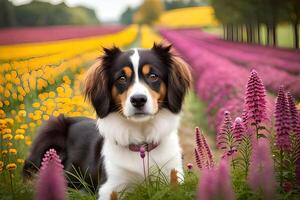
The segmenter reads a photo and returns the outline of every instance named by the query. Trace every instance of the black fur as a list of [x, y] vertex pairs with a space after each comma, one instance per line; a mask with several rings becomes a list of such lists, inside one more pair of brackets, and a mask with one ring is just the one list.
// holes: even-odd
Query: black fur
[[[76, 171], [87, 175], [85, 180], [91, 187], [91, 189], [96, 190], [98, 185], [106, 181], [106, 176], [101, 155], [103, 143], [103, 139], [96, 128], [95, 120], [83, 117], [65, 117], [62, 115], [56, 118], [54, 117], [43, 124], [38, 133], [31, 148], [30, 155], [26, 160], [23, 169], [23, 177], [27, 179], [31, 178], [38, 170], [41, 166], [42, 158], [46, 151], [52, 148], [56, 150], [62, 161], [65, 170], [70, 172], [76, 175]], [[77, 179], [69, 175], [67, 180], [72, 181], [72, 185], [69, 181], [69, 186], [72, 187], [80, 188], [81, 184], [76, 184]]]

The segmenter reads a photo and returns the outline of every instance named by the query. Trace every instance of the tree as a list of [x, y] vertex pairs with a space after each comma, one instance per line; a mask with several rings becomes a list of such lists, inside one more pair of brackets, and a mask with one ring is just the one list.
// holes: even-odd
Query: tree
[[131, 24], [133, 22], [133, 18], [134, 14], [136, 11], [137, 10], [130, 7], [126, 7], [128, 8], [123, 12], [121, 16], [120, 21], [123, 24]]
[[299, 48], [299, 31], [300, 15], [300, 0], [286, 0], [286, 7], [289, 20], [292, 24], [293, 25], [294, 37], [294, 48]]
[[16, 24], [14, 11], [14, 7], [11, 2], [10, 2], [7, 0], [0, 0], [0, 27], [7, 27], [14, 26]]
[[140, 24], [147, 24], [151, 25], [152, 24], [157, 20], [158, 20], [160, 16], [164, 9], [163, 5], [160, 0], [144, 0], [143, 4], [139, 7], [137, 11], [134, 15], [134, 22]]

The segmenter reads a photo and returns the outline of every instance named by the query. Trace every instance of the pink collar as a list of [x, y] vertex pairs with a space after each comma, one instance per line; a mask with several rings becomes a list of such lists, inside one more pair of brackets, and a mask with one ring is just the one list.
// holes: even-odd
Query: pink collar
[[143, 147], [145, 148], [145, 151], [149, 152], [156, 148], [158, 145], [159, 147], [159, 142], [158, 144], [152, 143], [145, 143], [143, 144], [129, 144], [129, 150], [135, 152], [139, 152], [142, 146]]

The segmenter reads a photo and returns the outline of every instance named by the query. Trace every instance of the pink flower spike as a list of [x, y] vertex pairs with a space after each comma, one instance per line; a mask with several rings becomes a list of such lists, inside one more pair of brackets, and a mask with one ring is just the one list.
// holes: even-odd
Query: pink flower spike
[[218, 199], [227, 200], [231, 200], [235, 199], [230, 176], [228, 164], [226, 160], [222, 159], [218, 167], [217, 168], [207, 169], [203, 170], [202, 176], [200, 177], [199, 184], [199, 188], [197, 196], [197, 200], [211, 200]]
[[235, 140], [235, 141], [236, 144], [234, 145], [238, 145], [241, 141], [242, 136], [245, 135], [245, 130], [242, 119], [239, 117], [238, 116], [235, 120], [233, 127], [233, 137]]
[[195, 153], [195, 157], [196, 163], [199, 169], [208, 168], [214, 167], [213, 166], [213, 159], [211, 151], [208, 145], [204, 136], [200, 131], [198, 127], [195, 129], [195, 133], [196, 147], [194, 151]]
[[274, 197], [276, 187], [275, 176], [273, 164], [273, 160], [272, 158], [270, 145], [268, 140], [263, 138], [260, 138], [259, 140], [253, 143], [253, 151], [251, 157], [251, 161], [250, 165], [248, 178], [248, 182], [252, 190], [257, 191], [257, 192], [261, 191], [264, 198], [262, 199], [275, 199], [275, 195]]
[[49, 149], [44, 156], [41, 169], [40, 168], [39, 177], [37, 182], [37, 186], [36, 200], [63, 200], [67, 199], [66, 196], [66, 181], [64, 175], [63, 166], [59, 157], [54, 149]]
[[228, 150], [229, 150], [229, 140], [230, 136], [232, 133], [233, 129], [233, 125], [229, 110], [224, 112], [224, 117], [223, 122], [217, 136], [217, 147], [221, 149]]
[[291, 125], [289, 107], [288, 103], [283, 87], [280, 87], [276, 101], [275, 112], [275, 117], [276, 137], [276, 144], [279, 149], [285, 150], [289, 150], [291, 146], [291, 141], [289, 135], [289, 134], [291, 130]]
[[245, 100], [243, 118], [245, 121], [246, 127], [250, 128], [250, 126], [255, 126], [255, 128], [260, 126], [263, 121], [267, 120], [266, 103], [266, 94], [264, 85], [262, 81], [255, 70], [252, 70], [246, 87]]
[[288, 93], [287, 91], [287, 99], [289, 107], [290, 118], [291, 126], [293, 133], [294, 133], [298, 136], [300, 136], [300, 120], [298, 115], [298, 111], [296, 106], [296, 102], [294, 98], [289, 91]]

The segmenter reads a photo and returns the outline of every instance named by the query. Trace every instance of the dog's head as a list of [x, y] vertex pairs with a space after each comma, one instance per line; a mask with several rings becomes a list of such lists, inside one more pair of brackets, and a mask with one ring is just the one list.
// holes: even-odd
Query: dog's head
[[116, 47], [108, 49], [104, 47], [104, 54], [97, 63], [91, 67], [87, 74], [85, 89], [85, 94], [90, 100], [96, 111], [99, 118], [103, 118], [112, 112], [118, 112], [129, 120], [134, 121], [145, 121], [151, 118], [157, 114], [161, 108], [167, 108], [173, 113], [179, 113], [181, 109], [184, 97], [191, 84], [191, 75], [187, 64], [181, 59], [177, 57], [170, 52], [171, 46], [164, 46], [161, 44], [155, 44], [151, 49], [132, 49], [127, 51], [123, 51]]

